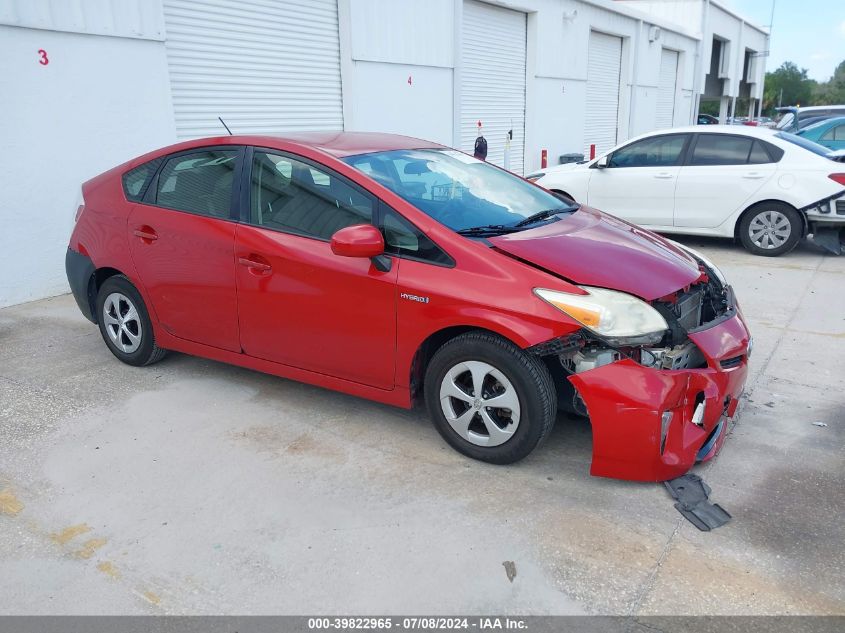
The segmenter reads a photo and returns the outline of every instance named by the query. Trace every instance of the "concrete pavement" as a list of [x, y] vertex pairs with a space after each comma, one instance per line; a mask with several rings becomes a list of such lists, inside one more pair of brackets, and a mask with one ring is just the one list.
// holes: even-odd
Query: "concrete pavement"
[[[682, 239], [714, 259], [734, 285], [756, 340], [747, 396], [720, 457], [695, 469], [713, 489], [712, 497], [734, 516], [729, 525], [702, 534], [678, 514], [661, 485], [628, 483], [589, 477], [590, 429], [585, 421], [561, 418], [547, 443], [522, 463], [502, 468], [472, 461], [447, 448], [421, 411], [404, 411], [210, 361], [176, 354], [143, 370], [120, 364], [106, 349], [95, 326], [84, 320], [69, 295], [0, 310], [0, 609], [3, 614], [434, 613], [605, 614], [845, 614], [845, 523], [841, 520], [845, 494], [845, 258], [826, 257], [808, 244], [777, 260], [755, 257], [726, 242]], [[517, 574], [510, 582], [503, 562], [513, 561]]]

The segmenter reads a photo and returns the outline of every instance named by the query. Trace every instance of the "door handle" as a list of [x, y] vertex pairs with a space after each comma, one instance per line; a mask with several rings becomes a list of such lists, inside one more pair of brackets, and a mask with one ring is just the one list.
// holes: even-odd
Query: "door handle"
[[158, 239], [157, 233], [150, 227], [145, 226], [134, 230], [133, 234], [143, 240], [151, 242]]
[[260, 272], [270, 272], [272, 269], [271, 265], [263, 262], [257, 261], [253, 259], [246, 257], [238, 257], [238, 263], [243, 266], [253, 269]]
[[673, 178], [673, 174], [672, 174], [668, 172], [663, 172], [659, 173], [654, 176], [655, 178], [664, 179], [669, 179]]
[[749, 172], [745, 174], [744, 173], [743, 178], [750, 179], [760, 179], [764, 177], [764, 175], [758, 172]]

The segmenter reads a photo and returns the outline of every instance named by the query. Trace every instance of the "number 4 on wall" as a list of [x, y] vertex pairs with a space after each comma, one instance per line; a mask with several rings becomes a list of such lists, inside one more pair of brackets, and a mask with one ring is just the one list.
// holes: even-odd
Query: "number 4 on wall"
[[39, 64], [45, 66], [49, 64], [49, 59], [47, 55], [47, 53], [44, 49], [40, 49], [38, 50], [39, 60]]

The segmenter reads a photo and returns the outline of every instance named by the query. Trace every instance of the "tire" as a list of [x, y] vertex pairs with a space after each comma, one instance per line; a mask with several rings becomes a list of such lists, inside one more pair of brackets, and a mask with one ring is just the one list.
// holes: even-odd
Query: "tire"
[[[557, 396], [551, 375], [541, 360], [527, 354], [505, 339], [493, 334], [481, 331], [465, 333], [449, 341], [436, 351], [426, 370], [424, 390], [426, 405], [435, 428], [451, 446], [468, 457], [495, 464], [510, 464], [525, 458], [548, 436], [554, 424], [557, 407]], [[480, 381], [482, 396], [477, 399], [475, 386]], [[500, 406], [484, 406], [485, 402], [495, 399]]]
[[803, 223], [800, 215], [793, 207], [781, 202], [765, 202], [756, 205], [744, 214], [740, 223], [739, 236], [744, 247], [752, 254], [771, 257], [779, 256], [789, 252], [795, 248], [803, 236]]
[[98, 325], [102, 336], [108, 348], [118, 359], [127, 364], [135, 366], [146, 366], [161, 360], [167, 352], [156, 345], [152, 325], [143, 300], [137, 290], [125, 276], [119, 275], [109, 278], [103, 283], [98, 292], [96, 303]]

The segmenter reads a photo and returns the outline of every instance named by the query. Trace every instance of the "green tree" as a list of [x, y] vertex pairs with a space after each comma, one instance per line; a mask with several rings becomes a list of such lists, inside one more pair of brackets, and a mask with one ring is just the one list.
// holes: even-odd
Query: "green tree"
[[808, 78], [806, 69], [799, 69], [797, 65], [792, 62], [784, 62], [779, 68], [772, 72], [766, 73], [764, 93], [764, 107], [770, 108], [780, 105], [786, 106], [791, 105], [810, 105], [816, 82]]
[[820, 105], [845, 104], [845, 60], [836, 67], [833, 75], [829, 81], [817, 84], [813, 92], [812, 98], [814, 105]]

